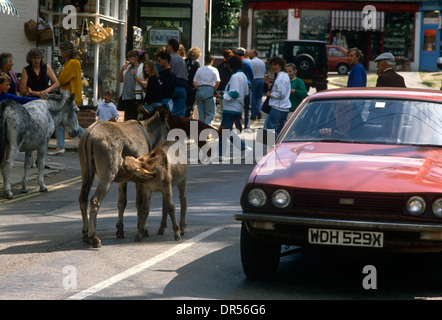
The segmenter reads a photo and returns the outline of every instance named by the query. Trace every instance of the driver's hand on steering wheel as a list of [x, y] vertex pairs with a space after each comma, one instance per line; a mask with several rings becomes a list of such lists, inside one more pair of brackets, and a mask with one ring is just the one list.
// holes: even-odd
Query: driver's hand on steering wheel
[[319, 130], [319, 133], [322, 135], [326, 135], [330, 136], [331, 135], [333, 130], [330, 128], [323, 128]]

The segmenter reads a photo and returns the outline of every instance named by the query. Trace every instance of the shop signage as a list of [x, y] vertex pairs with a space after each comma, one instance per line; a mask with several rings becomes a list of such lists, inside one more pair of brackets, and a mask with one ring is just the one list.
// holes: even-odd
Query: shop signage
[[176, 29], [150, 29], [149, 38], [149, 44], [152, 46], [160, 46], [167, 45], [168, 40], [174, 38], [180, 41], [180, 31]]

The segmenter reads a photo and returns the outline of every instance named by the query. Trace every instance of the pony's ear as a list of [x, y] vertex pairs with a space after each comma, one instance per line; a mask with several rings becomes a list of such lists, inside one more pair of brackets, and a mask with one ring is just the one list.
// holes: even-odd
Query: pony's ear
[[146, 180], [154, 178], [156, 175], [153, 171], [149, 170], [154, 167], [148, 164], [148, 154], [145, 155], [137, 159], [131, 156], [125, 156], [123, 164], [124, 170], [126, 170], [129, 174], [134, 176], [138, 178], [139, 179]]
[[143, 107], [145, 106], [139, 105], [137, 107], [138, 116], [138, 120], [143, 120], [147, 118], [148, 118], [149, 112]]
[[69, 102], [74, 102], [76, 97], [75, 93], [71, 94], [69, 100], [71, 101]]
[[136, 172], [141, 177], [139, 178], [147, 179], [155, 178], [156, 174], [144, 168], [138, 168]]
[[171, 113], [166, 105], [162, 105], [159, 109], [158, 111], [159, 111], [161, 118], [164, 122], [166, 122], [170, 114]]

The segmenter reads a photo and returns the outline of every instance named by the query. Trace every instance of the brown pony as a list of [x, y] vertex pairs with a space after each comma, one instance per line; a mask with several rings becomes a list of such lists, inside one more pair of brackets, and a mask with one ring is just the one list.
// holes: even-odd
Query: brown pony
[[[207, 144], [207, 140], [200, 140], [200, 136], [203, 131], [207, 129], [206, 134], [212, 131], [217, 133], [218, 137], [222, 138], [221, 137], [223, 126], [218, 129], [211, 126], [200, 120], [186, 118], [173, 114], [170, 110], [167, 120], [169, 126], [171, 130], [176, 129], [181, 129], [186, 133], [187, 137], [193, 139], [197, 144], [200, 149]], [[142, 120], [147, 118], [154, 114], [160, 107], [154, 107], [153, 111], [143, 114], [139, 113], [139, 117], [138, 120]], [[211, 156], [211, 150], [209, 147], [207, 156], [210, 158]], [[197, 133], [192, 130], [193, 126], [197, 128]]]
[[[159, 108], [148, 119], [139, 121], [131, 120], [124, 122], [112, 122], [104, 121], [95, 123], [88, 128], [80, 140], [78, 149], [82, 175], [82, 183], [79, 202], [83, 223], [83, 241], [91, 243], [93, 247], [101, 247], [101, 242], [96, 233], [96, 222], [98, 210], [110, 187], [113, 182], [119, 182], [117, 237], [124, 237], [123, 224], [123, 216], [127, 201], [127, 182], [131, 181], [122, 169], [125, 156], [139, 157], [150, 152], [157, 143], [167, 138], [169, 127], [167, 123], [168, 111], [164, 108]], [[136, 182], [136, 202], [138, 221], [138, 233], [135, 240], [139, 242], [146, 233], [145, 225], [149, 213], [150, 201], [150, 195], [145, 183]], [[90, 201], [89, 222], [87, 213], [88, 205], [88, 197], [95, 175], [97, 175], [99, 180], [96, 190]], [[138, 112], [148, 112], [143, 108], [138, 108]]]

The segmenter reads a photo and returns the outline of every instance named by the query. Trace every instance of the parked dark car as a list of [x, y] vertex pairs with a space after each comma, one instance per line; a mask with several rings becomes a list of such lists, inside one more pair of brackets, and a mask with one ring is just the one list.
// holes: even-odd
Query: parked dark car
[[275, 273], [280, 260], [281, 245], [290, 245], [328, 249], [350, 247], [360, 250], [385, 250], [442, 251], [442, 93], [436, 90], [387, 88], [350, 88], [325, 91], [311, 95], [302, 103], [288, 121], [276, 141], [276, 145], [254, 168], [246, 184], [241, 197], [242, 212], [235, 214], [235, 218], [242, 222], [241, 237], [241, 255], [244, 272], [250, 277], [258, 277]]
[[328, 65], [328, 71], [337, 71], [339, 75], [343, 75], [347, 74], [351, 67], [348, 62], [347, 54], [347, 50], [340, 46], [334, 45], [327, 45]]
[[[288, 40], [283, 42], [276, 42], [271, 45], [270, 54], [269, 58], [275, 56], [280, 56], [284, 58], [287, 63], [294, 63], [297, 69], [297, 76], [303, 80], [308, 91], [310, 87], [315, 87], [317, 91], [327, 90], [328, 65], [327, 58], [326, 43], [321, 41], [305, 40]], [[271, 71], [269, 69], [269, 78], [272, 79]]]

